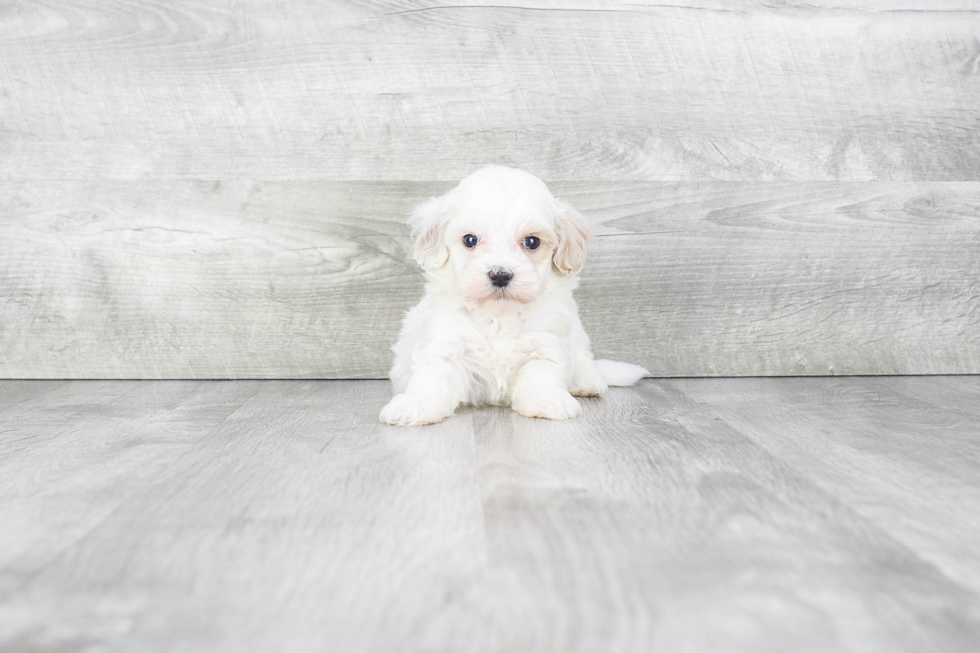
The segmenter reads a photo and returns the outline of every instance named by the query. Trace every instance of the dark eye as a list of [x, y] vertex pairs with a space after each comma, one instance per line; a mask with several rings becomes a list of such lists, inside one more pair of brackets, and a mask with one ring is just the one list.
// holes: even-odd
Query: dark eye
[[468, 234], [463, 237], [463, 244], [468, 248], [472, 248], [476, 246], [478, 242], [478, 237], [472, 234]]
[[523, 246], [528, 249], [532, 250], [538, 248], [540, 244], [540, 239], [536, 237], [532, 236], [527, 236], [523, 241]]

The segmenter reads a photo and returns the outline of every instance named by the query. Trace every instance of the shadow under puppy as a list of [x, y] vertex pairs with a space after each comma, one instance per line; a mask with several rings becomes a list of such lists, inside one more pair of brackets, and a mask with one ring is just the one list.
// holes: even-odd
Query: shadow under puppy
[[566, 419], [578, 416], [582, 408], [574, 396], [598, 396], [610, 385], [630, 385], [649, 373], [637, 365], [594, 359], [572, 295], [585, 260], [590, 233], [583, 217], [569, 205], [553, 197], [541, 179], [520, 170], [491, 165], [468, 176], [455, 189], [416, 208], [409, 220], [416, 257], [427, 279], [424, 298], [406, 314], [397, 344], [391, 378], [396, 394], [380, 413], [382, 423], [407, 426], [436, 423], [453, 414], [458, 405], [508, 405], [526, 417]]

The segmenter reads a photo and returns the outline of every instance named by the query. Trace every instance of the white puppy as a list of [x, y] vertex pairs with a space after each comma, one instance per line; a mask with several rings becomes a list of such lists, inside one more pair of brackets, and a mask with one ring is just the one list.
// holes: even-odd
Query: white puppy
[[556, 419], [572, 418], [581, 414], [581, 406], [573, 396], [598, 396], [610, 385], [631, 385], [648, 373], [641, 366], [593, 359], [589, 339], [582, 326], [572, 294], [585, 259], [590, 232], [582, 216], [567, 204], [554, 198], [540, 179], [521, 170], [491, 165], [470, 175], [449, 193], [418, 206], [409, 219], [416, 258], [424, 270], [427, 281], [424, 298], [406, 314], [397, 345], [391, 377], [396, 394], [380, 413], [380, 421], [394, 425], [418, 425], [436, 423], [451, 415], [458, 405], [508, 405], [523, 416]]

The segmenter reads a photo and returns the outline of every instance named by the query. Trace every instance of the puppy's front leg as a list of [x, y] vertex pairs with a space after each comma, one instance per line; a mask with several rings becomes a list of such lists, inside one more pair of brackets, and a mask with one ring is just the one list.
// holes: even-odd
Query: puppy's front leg
[[466, 373], [459, 364], [452, 360], [437, 359], [428, 361], [413, 370], [404, 393], [396, 395], [382, 410], [379, 417], [382, 422], [392, 425], [403, 426], [414, 426], [437, 423], [453, 414], [454, 410], [466, 397]]
[[547, 335], [537, 335], [527, 353], [529, 360], [518, 370], [511, 397], [511, 406], [518, 413], [525, 416], [560, 420], [576, 417], [581, 414], [581, 405], [570, 393], [568, 387], [565, 353], [556, 336]]

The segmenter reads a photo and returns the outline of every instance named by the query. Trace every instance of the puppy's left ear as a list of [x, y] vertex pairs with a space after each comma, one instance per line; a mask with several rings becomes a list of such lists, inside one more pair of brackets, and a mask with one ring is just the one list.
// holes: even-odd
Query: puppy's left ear
[[449, 215], [442, 198], [432, 198], [415, 208], [409, 218], [408, 223], [414, 247], [414, 256], [423, 269], [435, 269], [441, 267], [448, 258], [449, 252], [444, 242], [445, 228], [449, 221]]
[[553, 256], [553, 263], [558, 270], [567, 275], [578, 274], [584, 265], [586, 256], [586, 247], [591, 239], [591, 233], [584, 217], [576, 210], [564, 201], [558, 200], [558, 210], [555, 222], [558, 245]]

